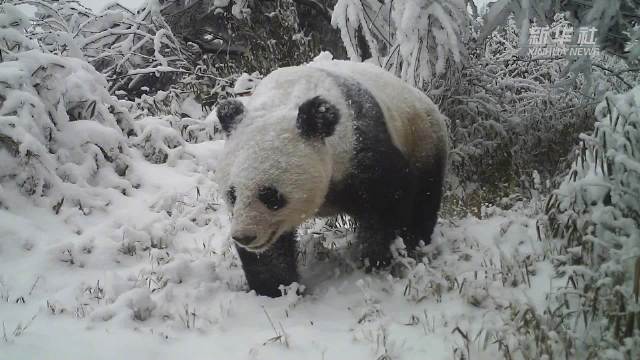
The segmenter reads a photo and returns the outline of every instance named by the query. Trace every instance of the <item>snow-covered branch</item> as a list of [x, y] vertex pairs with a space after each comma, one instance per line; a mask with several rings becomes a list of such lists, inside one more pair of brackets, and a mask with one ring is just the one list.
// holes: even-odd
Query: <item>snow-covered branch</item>
[[36, 41], [46, 50], [52, 53], [85, 59], [110, 79], [116, 79], [110, 85], [111, 92], [126, 88], [130, 92], [135, 93], [135, 89], [144, 86], [148, 88], [166, 88], [170, 83], [169, 79], [160, 79], [156, 77], [168, 73], [161, 71], [138, 72], [137, 75], [153, 77], [144, 79], [131, 77], [133, 70], [155, 67], [178, 69], [193, 71], [181, 43], [176, 38], [160, 13], [160, 4], [155, 0], [146, 2], [143, 8], [134, 13], [121, 6], [108, 6], [102, 14], [95, 14], [76, 1], [68, 0], [49, 2], [34, 0], [15, 0], [8, 3], [32, 5], [37, 8], [33, 25], [26, 25], [26, 37]]
[[434, 81], [452, 68], [459, 67], [465, 55], [464, 43], [469, 35], [469, 16], [466, 11], [465, 1], [459, 0], [388, 0], [384, 1], [370, 0], [339, 0], [334, 9], [331, 23], [341, 31], [343, 42], [352, 61], [368, 60], [384, 67], [419, 88], [439, 87]]

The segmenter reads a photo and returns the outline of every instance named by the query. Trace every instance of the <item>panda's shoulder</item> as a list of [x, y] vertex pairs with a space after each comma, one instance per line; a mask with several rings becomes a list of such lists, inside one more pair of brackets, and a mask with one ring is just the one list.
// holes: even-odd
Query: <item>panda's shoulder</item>
[[306, 82], [311, 82], [323, 80], [323, 73], [320, 69], [305, 65], [301, 65], [299, 66], [283, 67], [277, 69], [270, 73], [262, 80], [258, 86], [258, 88], [271, 87], [277, 87], [286, 84]]
[[336, 87], [332, 79], [328, 78], [326, 72], [320, 69], [304, 65], [299, 66], [279, 68], [266, 76], [259, 84], [254, 91], [249, 101], [249, 106], [252, 107], [264, 108], [266, 105], [278, 107], [283, 106], [298, 106], [304, 101], [314, 96], [332, 94], [336, 92]]

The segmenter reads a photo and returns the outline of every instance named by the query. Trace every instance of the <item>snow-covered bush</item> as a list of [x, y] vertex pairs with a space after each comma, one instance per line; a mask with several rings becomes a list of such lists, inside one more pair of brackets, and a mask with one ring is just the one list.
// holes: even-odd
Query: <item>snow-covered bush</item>
[[96, 14], [76, 1], [70, 0], [51, 1], [29, 0], [10, 0], [5, 3], [32, 5], [36, 8], [35, 21], [27, 28], [26, 37], [36, 41], [46, 51], [57, 55], [80, 58], [85, 60], [108, 78], [110, 91], [125, 90], [132, 98], [143, 93], [141, 88], [145, 87], [154, 91], [158, 89], [166, 89], [187, 73], [192, 72], [189, 54], [184, 48], [182, 43], [176, 38], [160, 13], [161, 6], [158, 0], [148, 0], [136, 14], [116, 3], [105, 8], [102, 13]]
[[171, 0], [164, 2], [161, 12], [165, 17], [176, 35], [188, 41], [187, 47], [196, 47], [192, 63], [194, 69], [184, 73], [175, 86], [179, 90], [194, 94], [197, 101], [210, 111], [218, 101], [234, 95], [234, 81], [242, 72], [266, 74], [280, 67], [296, 65], [309, 61], [320, 52], [321, 48], [317, 39], [325, 34], [310, 34], [304, 31], [301, 22], [302, 17], [298, 13], [299, 8], [294, 0], [266, 1], [261, 2], [197, 0], [186, 2]]
[[626, 93], [618, 95], [609, 95], [596, 109], [597, 122], [593, 133], [580, 135], [581, 143], [571, 170], [562, 184], [550, 197], [547, 203], [548, 225], [548, 236], [564, 240], [564, 255], [555, 258], [557, 270], [569, 277], [569, 284], [579, 292], [567, 291], [564, 295], [567, 316], [575, 318], [577, 327], [584, 340], [584, 353], [592, 356], [605, 350], [610, 354], [609, 358], [634, 359], [640, 357], [640, 340], [637, 317], [640, 310], [637, 300], [640, 292], [640, 93], [640, 87], [636, 87]]
[[470, 18], [466, 10], [466, 2], [462, 0], [389, 0], [382, 1], [372, 0], [339, 0], [335, 6], [332, 17], [332, 24], [341, 30], [343, 43], [351, 60], [356, 61], [370, 60], [419, 88], [425, 88], [433, 92], [437, 90], [443, 91], [443, 84], [439, 81], [441, 77], [461, 65], [465, 52], [465, 43], [471, 31]]
[[527, 44], [529, 36], [529, 25], [535, 21], [548, 24], [554, 21], [554, 16], [559, 13], [567, 13], [574, 28], [581, 26], [594, 26], [597, 30], [596, 35], [602, 47], [615, 54], [625, 57], [629, 60], [637, 59], [640, 55], [640, 49], [637, 42], [640, 33], [637, 16], [640, 6], [637, 2], [620, 0], [594, 0], [586, 2], [580, 0], [546, 1], [499, 0], [491, 5], [485, 17], [485, 24], [482, 32], [484, 36], [488, 35], [497, 27], [504, 24], [511, 14], [515, 15], [520, 26], [520, 44]]
[[171, 121], [178, 119], [170, 115], [161, 117], [148, 117], [139, 121], [139, 125], [143, 129], [135, 144], [141, 149], [144, 156], [148, 161], [158, 164], [163, 163], [175, 164], [176, 161], [180, 156], [183, 150], [184, 141], [176, 131], [171, 126]]
[[[597, 0], [585, 1], [581, 0], [547, 1], [499, 0], [489, 5], [489, 10], [485, 16], [480, 37], [484, 38], [491, 35], [496, 28], [507, 23], [513, 16], [519, 26], [519, 41], [521, 53], [526, 52], [531, 25], [551, 24], [556, 20], [555, 15], [564, 14], [572, 29], [583, 27], [594, 28], [599, 46], [607, 52], [623, 59], [630, 65], [637, 67], [640, 61], [640, 23], [637, 15], [640, 11], [640, 4], [636, 1], [614, 0]], [[565, 70], [574, 74], [576, 79], [578, 74], [590, 80], [592, 62], [590, 57], [586, 56], [570, 57]], [[578, 38], [578, 31], [573, 31], [572, 42]]]
[[183, 93], [175, 89], [167, 91], [159, 91], [152, 96], [144, 95], [132, 101], [122, 101], [131, 114], [140, 130], [140, 136], [132, 140], [134, 144], [143, 150], [144, 156], [153, 163], [164, 163], [169, 160], [170, 153], [180, 156], [180, 147], [187, 143], [198, 143], [213, 140], [215, 136], [221, 132], [211, 116], [206, 117], [202, 106], [196, 102], [193, 95]]
[[201, 104], [203, 109], [211, 111], [218, 101], [232, 96], [232, 91], [234, 79], [240, 71], [234, 65], [227, 64], [221, 69], [217, 60], [213, 57], [208, 55], [200, 58], [194, 68], [194, 72], [186, 74], [175, 86], [174, 88], [184, 94], [192, 94], [197, 101]]
[[[517, 24], [511, 21], [490, 36], [478, 47], [469, 52], [470, 60], [459, 76], [448, 78], [449, 94], [434, 96], [449, 119], [452, 149], [449, 183], [466, 208], [477, 208], [480, 203], [488, 201], [494, 203], [501, 197], [511, 195], [517, 190], [526, 194], [532, 189], [534, 172], [540, 176], [541, 184], [548, 189], [546, 182], [564, 174], [572, 159], [566, 157], [577, 144], [577, 135], [589, 129], [594, 121], [595, 99], [601, 99], [606, 91], [623, 91], [628, 89], [630, 84], [640, 80], [638, 72], [624, 71], [629, 67], [621, 60], [604, 54], [592, 59], [591, 79], [596, 86], [589, 86], [584, 78], [567, 82], [565, 70], [569, 60], [562, 58], [519, 56], [519, 38]], [[556, 16], [556, 24], [567, 23], [562, 16]]]
[[44, 205], [53, 206], [56, 213], [63, 204], [77, 207], [86, 214], [93, 208], [106, 206], [109, 198], [106, 193], [113, 190], [123, 193], [129, 192], [133, 186], [125, 177], [129, 164], [126, 136], [135, 134], [130, 117], [108, 93], [106, 80], [83, 60], [44, 53], [38, 49], [38, 44], [24, 37], [25, 17], [12, 5], [3, 5], [0, 15], [0, 36], [13, 40], [12, 50], [3, 48], [3, 61], [0, 65], [0, 171], [0, 183], [14, 183], [22, 192], [37, 199], [43, 197]]

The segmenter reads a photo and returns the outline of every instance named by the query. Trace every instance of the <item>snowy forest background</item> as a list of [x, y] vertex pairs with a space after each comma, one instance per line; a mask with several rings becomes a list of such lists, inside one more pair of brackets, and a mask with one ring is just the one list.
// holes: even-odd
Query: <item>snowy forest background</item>
[[[97, 13], [78, 1], [0, 0], [0, 323], [0, 359], [37, 358], [176, 358], [309, 358], [398, 359], [413, 358], [496, 359], [639, 359], [640, 353], [640, 2], [633, 0], [502, 0], [479, 6], [468, 0], [149, 0], [133, 11], [114, 2]], [[451, 155], [445, 200], [433, 244], [422, 248], [423, 259], [406, 258], [401, 244], [394, 245], [395, 263], [390, 273], [366, 275], [355, 264], [350, 243], [354, 225], [346, 218], [310, 222], [301, 233], [300, 265], [308, 295], [266, 299], [246, 292], [242, 273], [228, 237], [228, 221], [213, 176], [223, 140], [213, 110], [220, 99], [247, 95], [263, 76], [276, 68], [310, 62], [325, 50], [338, 59], [374, 62], [427, 93], [450, 119]], [[526, 52], [531, 26], [557, 26], [596, 27], [599, 56], [532, 56]]]

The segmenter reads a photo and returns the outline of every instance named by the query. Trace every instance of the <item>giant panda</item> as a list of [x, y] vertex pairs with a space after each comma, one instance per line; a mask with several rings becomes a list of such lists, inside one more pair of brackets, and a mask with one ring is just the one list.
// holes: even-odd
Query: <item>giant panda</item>
[[217, 172], [218, 182], [231, 215], [230, 234], [235, 243], [249, 287], [258, 294], [274, 297], [281, 295], [279, 287], [299, 280], [296, 265], [296, 228], [310, 218], [346, 214], [356, 220], [364, 267], [368, 269], [384, 267], [390, 263], [390, 243], [399, 235], [410, 250], [421, 240], [429, 244], [440, 206], [448, 147], [446, 119], [428, 97], [377, 66], [345, 61], [317, 61], [306, 65], [281, 68], [265, 77], [246, 101], [231, 99], [221, 102], [215, 112], [227, 137]]

